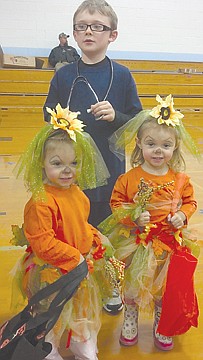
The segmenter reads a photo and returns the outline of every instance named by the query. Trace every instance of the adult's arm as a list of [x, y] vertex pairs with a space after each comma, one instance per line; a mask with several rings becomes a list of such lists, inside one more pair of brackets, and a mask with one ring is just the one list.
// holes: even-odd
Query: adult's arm
[[54, 68], [57, 62], [55, 56], [54, 49], [52, 49], [49, 55], [48, 60], [48, 61], [50, 64], [50, 66], [51, 64]]

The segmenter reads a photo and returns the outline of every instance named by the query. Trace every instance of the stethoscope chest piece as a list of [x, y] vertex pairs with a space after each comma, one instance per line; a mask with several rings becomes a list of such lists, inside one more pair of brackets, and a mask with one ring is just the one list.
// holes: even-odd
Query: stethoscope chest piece
[[[96, 102], [100, 102], [100, 101], [96, 92], [91, 85], [85, 76], [81, 75], [79, 72], [79, 61], [81, 60], [78, 60], [77, 65], [77, 75], [75, 79], [73, 80], [70, 91], [67, 103], [67, 107], [69, 107], [72, 96], [73, 91], [76, 84], [80, 82], [82, 82], [86, 84], [94, 96], [96, 101]], [[105, 95], [102, 101], [105, 101], [107, 98], [111, 88], [113, 80], [113, 75], [114, 77], [113, 70], [113, 65], [112, 61], [108, 58], [110, 66], [111, 73], [109, 85]], [[91, 109], [87, 109], [87, 113], [91, 113]]]

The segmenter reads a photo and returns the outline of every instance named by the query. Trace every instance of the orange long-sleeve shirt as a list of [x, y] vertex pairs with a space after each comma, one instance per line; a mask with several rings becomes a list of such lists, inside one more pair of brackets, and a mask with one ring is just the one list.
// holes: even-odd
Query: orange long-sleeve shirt
[[[118, 207], [122, 206], [126, 203], [128, 204], [133, 203], [133, 200], [138, 191], [138, 187], [141, 178], [155, 186], [166, 184], [169, 182], [174, 181], [175, 182], [153, 193], [148, 206], [145, 208], [151, 213], [150, 222], [154, 223], [167, 221], [166, 220], [167, 215], [178, 210], [182, 211], [186, 217], [186, 222], [195, 211], [197, 206], [197, 204], [194, 198], [194, 192], [193, 187], [190, 182], [189, 176], [185, 174], [181, 177], [181, 173], [176, 173], [171, 169], [164, 175], [154, 175], [146, 172], [139, 166], [128, 171], [127, 173], [120, 175], [115, 184], [112, 194], [110, 202], [112, 210]], [[135, 226], [135, 223], [129, 218], [125, 218], [122, 222], [130, 226]], [[177, 188], [177, 182], [179, 183]], [[173, 206], [176, 205], [176, 208]]]
[[31, 198], [26, 205], [24, 212], [24, 230], [28, 241], [34, 253], [46, 262], [69, 272], [79, 264], [80, 254], [84, 255], [89, 252], [94, 242], [99, 245], [100, 241], [97, 230], [87, 222], [90, 208], [89, 201], [85, 194], [81, 191], [77, 185], [73, 185], [68, 189], [64, 190], [47, 185], [45, 185], [46, 194], [47, 198], [46, 202], [36, 202]]

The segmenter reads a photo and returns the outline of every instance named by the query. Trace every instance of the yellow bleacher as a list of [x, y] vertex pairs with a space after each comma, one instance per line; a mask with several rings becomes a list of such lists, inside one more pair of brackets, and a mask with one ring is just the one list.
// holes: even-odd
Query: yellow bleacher
[[[12, 154], [17, 149], [21, 153], [40, 127], [44, 125], [42, 108], [47, 95], [50, 81], [54, 74], [54, 69], [44, 67], [41, 69], [16, 69], [0, 68], [0, 154]], [[155, 104], [155, 97], [157, 93], [164, 97], [171, 93], [175, 101], [175, 107], [182, 111], [185, 115], [185, 122], [189, 130], [193, 132], [201, 146], [203, 145], [202, 134], [203, 120], [203, 63], [174, 62], [152, 61], [124, 60], [115, 60], [129, 68], [136, 82], [139, 95], [144, 108], [152, 108]], [[45, 67], [48, 62], [44, 61]]]

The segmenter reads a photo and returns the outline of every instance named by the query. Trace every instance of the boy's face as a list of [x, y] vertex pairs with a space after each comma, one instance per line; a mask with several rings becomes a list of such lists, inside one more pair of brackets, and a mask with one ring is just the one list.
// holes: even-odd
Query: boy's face
[[[111, 30], [99, 32], [93, 31], [89, 27], [84, 31], [73, 31], [74, 38], [82, 52], [86, 56], [90, 59], [93, 58], [97, 58], [97, 56], [99, 60], [102, 60], [106, 53], [107, 48], [109, 44], [114, 41], [117, 37], [117, 30]], [[95, 13], [91, 14], [87, 10], [78, 14], [75, 20], [75, 24], [88, 24], [86, 25], [99, 24], [105, 25], [111, 27], [110, 21], [109, 17], [103, 15], [96, 11]]]

